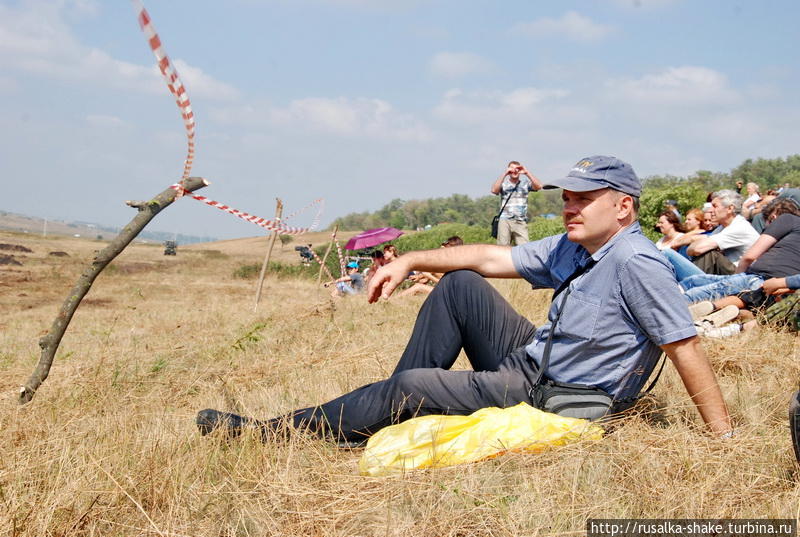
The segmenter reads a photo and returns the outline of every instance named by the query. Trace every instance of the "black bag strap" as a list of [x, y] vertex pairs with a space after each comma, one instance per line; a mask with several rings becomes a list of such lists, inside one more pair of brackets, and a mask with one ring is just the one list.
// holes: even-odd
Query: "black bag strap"
[[561, 284], [555, 291], [552, 300], [554, 301], [559, 294], [566, 289], [566, 291], [556, 311], [556, 315], [550, 328], [537, 375], [535, 380], [532, 385], [531, 390], [535, 389], [541, 383], [549, 363], [553, 335], [558, 322], [563, 312], [566, 300], [571, 291], [569, 286], [571, 282], [584, 273], [597, 262], [591, 256], [584, 265], [579, 267], [566, 279]]
[[[520, 182], [518, 181], [514, 188], [509, 193], [498, 214], [497, 215], [498, 219], [500, 215], [501, 215], [512, 196], [513, 192], [515, 192], [519, 186]], [[501, 184], [501, 194], [502, 192], [502, 182]]]

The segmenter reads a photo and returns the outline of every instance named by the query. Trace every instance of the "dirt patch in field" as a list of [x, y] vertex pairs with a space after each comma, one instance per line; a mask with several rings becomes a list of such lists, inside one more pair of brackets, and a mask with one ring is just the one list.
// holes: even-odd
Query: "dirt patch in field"
[[69, 257], [69, 253], [62, 251], [52, 251], [48, 253], [49, 256], [60, 257]]
[[96, 307], [107, 307], [113, 305], [114, 301], [108, 298], [85, 298], [81, 301], [81, 305]]
[[123, 274], [127, 275], [147, 272], [160, 269], [162, 265], [150, 263], [133, 262], [131, 263], [114, 263], [108, 266], [106, 270], [111, 274]]
[[9, 272], [4, 272], [0, 278], [0, 285], [5, 286], [12, 286], [16, 284], [24, 283], [32, 281], [31, 273], [24, 273], [20, 272], [8, 271]]
[[9, 265], [22, 266], [22, 263], [16, 259], [13, 255], [0, 254], [0, 265]]
[[23, 252], [27, 253], [31, 253], [34, 251], [24, 246], [5, 243], [0, 243], [0, 250], [11, 251]]

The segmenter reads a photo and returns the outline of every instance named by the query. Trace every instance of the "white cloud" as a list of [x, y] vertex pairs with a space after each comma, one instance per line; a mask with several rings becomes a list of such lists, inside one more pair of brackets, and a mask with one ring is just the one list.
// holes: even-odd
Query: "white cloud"
[[604, 38], [616, 29], [612, 26], [597, 23], [575, 11], [569, 11], [559, 18], [544, 17], [528, 22], [518, 23], [512, 28], [513, 32], [536, 38], [564, 37], [577, 41], [596, 41]]
[[457, 78], [472, 74], [483, 74], [491, 72], [495, 66], [487, 59], [479, 55], [470, 53], [445, 52], [438, 52], [429, 62], [429, 70], [435, 75], [447, 78]]
[[611, 80], [606, 83], [607, 89], [613, 94], [624, 99], [644, 103], [666, 105], [688, 105], [729, 104], [737, 102], [741, 96], [731, 88], [725, 75], [709, 68], [693, 66], [682, 67], [670, 67], [658, 73], [646, 75], [640, 78]]
[[[17, 9], [0, 6], [0, 67], [7, 69], [37, 75], [44, 78], [91, 84], [97, 87], [145, 93], [163, 93], [167, 91], [155, 64], [155, 57], [150, 65], [139, 65], [113, 58], [103, 50], [82, 45], [75, 37], [64, 19], [76, 15], [92, 15], [95, 4], [87, 0], [73, 0], [53, 3], [39, 2], [27, 2]], [[175, 65], [190, 95], [212, 99], [229, 100], [236, 99], [239, 94], [235, 88], [213, 78], [200, 69], [180, 60], [175, 60]], [[142, 37], [142, 49], [147, 46]]]
[[235, 87], [215, 79], [199, 68], [191, 66], [182, 60], [178, 59], [172, 61], [191, 98], [198, 97], [229, 101], [236, 100], [240, 97], [240, 93]]
[[442, 100], [434, 110], [434, 114], [439, 118], [458, 123], [477, 123], [529, 119], [546, 112], [547, 105], [568, 95], [568, 91], [558, 89], [554, 90], [525, 87], [506, 92], [496, 91], [481, 91], [465, 92], [460, 89], [452, 89], [445, 93]]
[[377, 138], [422, 141], [430, 140], [432, 134], [429, 128], [412, 116], [398, 112], [386, 101], [373, 98], [338, 98], [311, 97], [292, 100], [286, 107], [278, 107], [261, 101], [243, 106], [212, 109], [210, 117], [214, 120], [224, 124], [236, 124], [253, 127], [272, 126], [289, 130], [306, 130], [352, 137], [365, 136]]
[[85, 120], [90, 126], [102, 128], [111, 127], [121, 127], [127, 125], [124, 121], [118, 117], [110, 115], [92, 114], [86, 116]]

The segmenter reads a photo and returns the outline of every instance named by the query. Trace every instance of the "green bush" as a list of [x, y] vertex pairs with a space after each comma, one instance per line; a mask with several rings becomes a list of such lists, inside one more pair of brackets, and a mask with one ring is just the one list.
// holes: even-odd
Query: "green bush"
[[565, 229], [564, 228], [563, 221], [560, 217], [549, 219], [541, 217], [538, 217], [531, 220], [528, 225], [529, 237], [531, 241], [542, 239], [542, 238], [559, 234], [564, 233]]
[[464, 240], [465, 244], [486, 243], [493, 243], [494, 241], [490, 234], [490, 229], [486, 226], [459, 224], [440, 224], [428, 230], [407, 234], [400, 237], [391, 243], [397, 246], [401, 253], [411, 251], [432, 249], [439, 248], [443, 242], [451, 236], [458, 235]]
[[701, 208], [706, 201], [707, 193], [703, 185], [686, 183], [679, 183], [657, 188], [645, 188], [640, 199], [641, 203], [639, 219], [645, 235], [652, 240], [657, 240], [661, 235], [654, 228], [660, 214], [665, 210], [664, 201], [669, 200], [677, 201], [677, 207], [683, 216], [692, 208]]
[[233, 271], [233, 278], [245, 279], [249, 279], [254, 278], [259, 275], [260, 271], [260, 265], [256, 264], [250, 264], [246, 265], [242, 265]]
[[[294, 265], [287, 264], [275, 261], [271, 261], [268, 265], [267, 270], [267, 275], [277, 275], [280, 277], [299, 277], [316, 278], [318, 270], [318, 265], [314, 265], [310, 267], [305, 267], [300, 264]], [[242, 265], [233, 271], [233, 277], [241, 279], [256, 279], [260, 274], [261, 268], [261, 264], [249, 264], [247, 265]]]

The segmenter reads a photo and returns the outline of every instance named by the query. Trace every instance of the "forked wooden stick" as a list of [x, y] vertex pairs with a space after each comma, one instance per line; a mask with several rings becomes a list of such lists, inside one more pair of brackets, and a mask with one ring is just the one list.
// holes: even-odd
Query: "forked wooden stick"
[[[38, 388], [48, 376], [57, 350], [64, 334], [77, 308], [97, 277], [107, 265], [123, 251], [127, 246], [158, 213], [172, 203], [178, 192], [170, 187], [148, 201], [129, 201], [125, 203], [138, 209], [138, 213], [107, 246], [96, 254], [91, 265], [86, 268], [64, 302], [48, 333], [39, 340], [42, 353], [36, 368], [27, 382], [19, 391], [19, 404], [25, 404], [32, 400]], [[198, 177], [189, 177], [179, 183], [185, 191], [193, 192], [210, 184], [205, 179]]]

